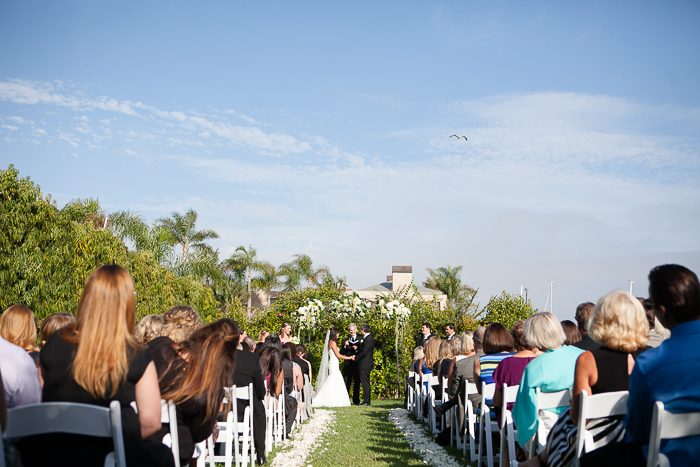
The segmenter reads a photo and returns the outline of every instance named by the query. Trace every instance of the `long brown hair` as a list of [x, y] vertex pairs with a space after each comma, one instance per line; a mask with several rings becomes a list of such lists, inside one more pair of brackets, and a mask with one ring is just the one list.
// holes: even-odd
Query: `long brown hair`
[[78, 345], [72, 367], [72, 376], [77, 383], [95, 398], [109, 398], [115, 395], [121, 382], [125, 380], [128, 370], [128, 349], [133, 351], [144, 347], [134, 338], [135, 318], [135, 298], [133, 282], [128, 271], [117, 265], [103, 265], [96, 269], [87, 279], [76, 314], [76, 333], [60, 333], [65, 339]]
[[426, 342], [425, 347], [425, 355], [424, 362], [428, 368], [432, 368], [436, 361], [439, 360], [439, 349], [441, 344], [441, 340], [437, 337], [433, 337]]
[[36, 344], [37, 340], [37, 330], [32, 310], [24, 305], [16, 304], [7, 308], [0, 317], [0, 335], [6, 340], [22, 348], [28, 352], [38, 352], [39, 350]]
[[[161, 388], [161, 397], [179, 404], [193, 398], [204, 396], [206, 400], [206, 419], [211, 420], [215, 417], [218, 411], [223, 388], [232, 386], [232, 380], [235, 363], [235, 354], [240, 336], [238, 325], [231, 318], [224, 318], [195, 330], [186, 341], [180, 344], [179, 353], [181, 357], [171, 362], [169, 366], [161, 376], [161, 381], [168, 380]], [[165, 375], [174, 376], [165, 379]]]
[[269, 372], [270, 376], [270, 380], [268, 386], [268, 393], [273, 394], [273, 396], [276, 389], [278, 376], [281, 368], [282, 356], [280, 351], [274, 347], [269, 346], [263, 348], [260, 353], [259, 359], [259, 363], [263, 377], [266, 377]]

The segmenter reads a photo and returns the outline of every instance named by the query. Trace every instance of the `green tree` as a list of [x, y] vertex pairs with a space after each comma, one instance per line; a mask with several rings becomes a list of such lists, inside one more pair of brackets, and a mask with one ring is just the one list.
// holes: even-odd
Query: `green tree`
[[165, 228], [168, 232], [171, 245], [179, 245], [182, 249], [182, 255], [180, 263], [184, 268], [187, 263], [191, 249], [197, 252], [206, 251], [213, 252], [213, 249], [207, 240], [219, 238], [219, 235], [214, 231], [210, 229], [200, 230], [196, 230], [196, 223], [198, 215], [196, 211], [190, 209], [183, 215], [173, 211], [170, 218], [164, 218], [158, 219], [157, 224]]
[[330, 274], [330, 269], [324, 265], [314, 269], [312, 259], [306, 254], [293, 255], [295, 259], [290, 262], [280, 265], [279, 273], [286, 278], [283, 283], [286, 291], [297, 291], [302, 289], [302, 281], [306, 280], [307, 284], [307, 288], [311, 288], [312, 283], [317, 286], [322, 279]]
[[482, 310], [483, 316], [481, 320], [484, 324], [495, 322], [501, 323], [510, 329], [515, 322], [519, 320], [524, 320], [537, 313], [537, 309], [533, 308], [529, 300], [526, 302], [524, 298], [518, 295], [510, 294], [504, 291], [500, 296], [492, 296], [488, 303]]
[[448, 265], [445, 267], [440, 267], [436, 269], [427, 268], [429, 276], [423, 284], [426, 287], [443, 292], [451, 303], [471, 297], [475, 295], [476, 291], [467, 285], [462, 283], [461, 278], [462, 266], [453, 267]]

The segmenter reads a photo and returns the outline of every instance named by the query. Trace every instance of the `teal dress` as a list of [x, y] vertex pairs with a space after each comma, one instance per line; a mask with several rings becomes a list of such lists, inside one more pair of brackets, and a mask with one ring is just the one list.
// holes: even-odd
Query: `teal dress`
[[[536, 405], [536, 388], [540, 388], [541, 392], [554, 392], [573, 388], [575, 365], [578, 358], [584, 351], [572, 346], [562, 346], [553, 350], [549, 350], [529, 363], [525, 368], [513, 409], [513, 418], [517, 431], [518, 442], [522, 447], [537, 432], [539, 420]], [[566, 408], [560, 408], [550, 410], [558, 415]]]

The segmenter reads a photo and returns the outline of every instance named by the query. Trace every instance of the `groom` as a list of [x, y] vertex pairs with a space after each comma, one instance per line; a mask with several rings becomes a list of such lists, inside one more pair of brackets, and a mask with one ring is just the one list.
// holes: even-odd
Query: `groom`
[[[374, 366], [373, 349], [374, 351], [374, 342], [373, 338], [370, 334], [370, 326], [364, 323], [360, 328], [363, 338], [363, 340], [358, 353], [354, 358], [357, 363], [363, 395], [363, 402], [359, 405], [370, 406], [371, 395], [370, 374]], [[359, 402], [359, 392], [353, 392], [353, 401], [356, 406]]]

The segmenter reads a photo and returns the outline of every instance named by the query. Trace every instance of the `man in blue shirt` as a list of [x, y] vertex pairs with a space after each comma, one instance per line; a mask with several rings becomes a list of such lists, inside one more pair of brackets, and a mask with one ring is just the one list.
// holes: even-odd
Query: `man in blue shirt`
[[[649, 287], [650, 301], [657, 317], [667, 329], [671, 329], [671, 337], [657, 348], [649, 350], [638, 357], [631, 375], [626, 424], [627, 445], [610, 445], [592, 452], [582, 458], [582, 465], [621, 465], [646, 464], [654, 401], [662, 401], [666, 409], [673, 413], [700, 412], [700, 298], [700, 284], [696, 275], [685, 267], [677, 265], [664, 265], [654, 268], [649, 275]], [[700, 461], [700, 436], [661, 441], [660, 452], [667, 456], [672, 466], [698, 465]]]

